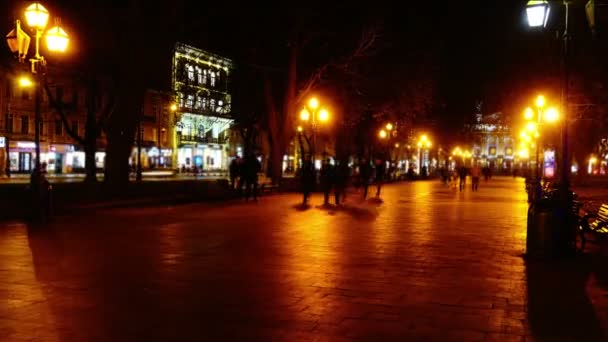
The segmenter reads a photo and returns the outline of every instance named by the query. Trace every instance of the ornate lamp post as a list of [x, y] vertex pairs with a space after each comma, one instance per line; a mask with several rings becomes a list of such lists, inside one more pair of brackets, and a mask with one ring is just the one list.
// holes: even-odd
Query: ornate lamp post
[[[42, 87], [46, 70], [46, 60], [40, 53], [40, 41], [43, 36], [45, 37], [48, 50], [52, 52], [65, 52], [69, 42], [69, 38], [66, 32], [57, 24], [45, 32], [50, 14], [46, 8], [39, 3], [35, 2], [28, 6], [25, 11], [26, 23], [34, 32], [35, 36], [35, 52], [33, 57], [29, 59], [31, 66], [31, 70], [34, 80], [29, 86], [35, 86], [35, 168], [40, 171], [40, 133], [41, 111]], [[8, 45], [11, 51], [16, 54], [20, 62], [25, 62], [29, 48], [30, 38], [21, 28], [21, 24], [20, 20], [16, 20], [14, 29], [6, 36]], [[26, 85], [21, 80], [19, 84]]]
[[432, 143], [428, 138], [426, 134], [423, 134], [418, 140], [417, 144], [418, 150], [418, 175], [422, 174], [421, 173], [422, 165], [422, 149], [424, 148], [429, 149], [432, 147]]
[[535, 160], [536, 164], [535, 177], [535, 193], [536, 199], [540, 198], [542, 190], [541, 183], [542, 176], [541, 167], [541, 162], [544, 161], [544, 156], [540, 156], [543, 152], [542, 146], [541, 136], [538, 129], [545, 123], [552, 123], [558, 120], [559, 116], [558, 110], [550, 106], [545, 112], [544, 108], [546, 103], [545, 96], [539, 95], [535, 102], [537, 109], [536, 114], [533, 109], [529, 107], [524, 111], [524, 118], [529, 121], [526, 125], [525, 130], [521, 132], [521, 137], [529, 142], [531, 140], [531, 136], [537, 139], [536, 144], [536, 153]]
[[[572, 1], [566, 0], [554, 2], [563, 4], [565, 8], [564, 27], [562, 35], [563, 47], [563, 58], [562, 89], [561, 104], [563, 119], [561, 139], [562, 148], [560, 180], [560, 193], [563, 200], [567, 199], [569, 195], [569, 182], [570, 174], [568, 126], [568, 92], [569, 72], [568, 43], [570, 39], [569, 32], [569, 6]], [[526, 11], [529, 26], [533, 28], [546, 27], [549, 18], [551, 6], [548, 0], [531, 0], [527, 2]]]
[[[312, 135], [309, 141], [310, 153], [310, 157], [314, 163], [315, 150], [316, 146], [316, 138], [318, 127], [318, 122], [324, 123], [329, 121], [330, 116], [329, 111], [321, 107], [319, 102], [317, 98], [312, 97], [306, 104], [300, 113], [300, 119], [303, 124], [309, 123], [312, 131]], [[298, 132], [303, 133], [305, 127], [301, 126], [298, 126]]]

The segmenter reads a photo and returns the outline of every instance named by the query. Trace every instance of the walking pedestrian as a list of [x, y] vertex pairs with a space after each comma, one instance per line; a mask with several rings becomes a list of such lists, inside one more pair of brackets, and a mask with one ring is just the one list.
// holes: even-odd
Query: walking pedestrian
[[459, 190], [462, 192], [464, 189], [466, 185], [467, 168], [464, 165], [460, 167], [458, 171], [459, 181]]
[[361, 184], [363, 188], [363, 197], [364, 201], [367, 198], [368, 192], [369, 183], [372, 171], [370, 163], [364, 158], [363, 158], [360, 163], [359, 169], [360, 171], [360, 176]]
[[309, 159], [303, 163], [301, 179], [301, 184], [303, 195], [303, 206], [306, 206], [310, 195], [313, 190], [315, 183], [316, 183], [315, 174], [313, 163]]
[[346, 160], [341, 160], [338, 165], [335, 172], [334, 192], [335, 198], [335, 204], [340, 206], [341, 200], [344, 202], [346, 198], [346, 189], [348, 185], [348, 181], [350, 177], [350, 168]]
[[236, 184], [237, 186], [236, 181], [239, 176], [240, 163], [240, 159], [237, 155], [231, 162], [229, 166], [229, 168], [230, 186], [231, 190], [235, 190]]
[[252, 154], [246, 157], [244, 165], [244, 174], [246, 186], [245, 198], [247, 202], [252, 194], [254, 201], [258, 200], [258, 174], [261, 169], [261, 165], [257, 158]]
[[472, 191], [478, 191], [478, 188], [480, 179], [480, 175], [481, 171], [479, 166], [476, 163], [471, 169], [472, 188]]
[[324, 196], [324, 204], [325, 206], [329, 205], [329, 198], [333, 184], [335, 176], [335, 172], [334, 168], [330, 163], [329, 159], [324, 160], [324, 161], [320, 171], [320, 180], [321, 186], [323, 190]]
[[386, 172], [386, 163], [384, 160], [378, 159], [376, 161], [376, 176], [375, 180], [377, 189], [376, 193], [376, 197], [378, 198], [380, 197], [381, 189], [382, 185], [385, 180]]

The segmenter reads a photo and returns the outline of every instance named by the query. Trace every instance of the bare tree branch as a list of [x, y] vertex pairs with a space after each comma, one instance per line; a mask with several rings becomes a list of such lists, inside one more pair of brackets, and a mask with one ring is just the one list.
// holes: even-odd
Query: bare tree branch
[[65, 129], [69, 136], [83, 146], [85, 144], [85, 140], [72, 130], [72, 128], [69, 123], [66, 115], [63, 109], [63, 103], [60, 98], [59, 100], [54, 98], [50, 89], [50, 88], [46, 82], [44, 82], [44, 88], [52, 108], [54, 109], [59, 116]]
[[347, 73], [351, 68], [356, 60], [368, 56], [370, 52], [375, 45], [380, 35], [377, 28], [369, 28], [363, 32], [357, 46], [356, 47], [351, 54], [338, 63], [329, 62], [321, 66], [314, 72], [312, 74], [304, 84], [297, 96], [296, 103], [301, 103], [310, 92], [321, 80], [326, 73], [330, 68], [337, 69]]

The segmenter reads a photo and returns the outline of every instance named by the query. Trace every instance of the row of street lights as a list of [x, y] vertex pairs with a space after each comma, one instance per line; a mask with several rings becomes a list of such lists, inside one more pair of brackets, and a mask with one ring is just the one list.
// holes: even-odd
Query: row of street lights
[[[431, 141], [426, 134], [422, 134], [416, 141], [416, 146], [418, 147], [418, 151], [417, 172], [420, 174], [422, 167], [422, 153], [423, 149], [429, 150], [433, 146]], [[392, 137], [397, 137], [397, 132], [394, 125], [389, 122], [384, 125], [378, 132], [378, 137], [382, 140], [388, 140]], [[393, 146], [398, 149], [400, 145], [397, 141]], [[407, 145], [408, 149], [410, 148], [410, 145]]]
[[543, 95], [538, 95], [535, 101], [536, 111], [530, 107], [527, 107], [524, 112], [524, 117], [526, 121], [526, 125], [520, 134], [521, 141], [520, 146], [520, 156], [530, 156], [528, 151], [530, 147], [535, 148], [535, 193], [536, 199], [540, 197], [542, 189], [541, 184], [542, 175], [541, 163], [544, 162], [544, 152], [542, 140], [541, 129], [547, 123], [551, 124], [559, 121], [559, 111], [554, 107], [545, 108], [547, 101]]

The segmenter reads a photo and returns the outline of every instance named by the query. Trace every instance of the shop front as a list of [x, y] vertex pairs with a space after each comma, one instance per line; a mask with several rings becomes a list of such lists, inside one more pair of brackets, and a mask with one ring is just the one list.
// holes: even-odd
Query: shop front
[[146, 150], [145, 152], [149, 168], [156, 169], [164, 169], [172, 167], [172, 149], [152, 147], [152, 148]]
[[180, 170], [188, 170], [195, 169], [207, 171], [227, 170], [227, 154], [222, 145], [218, 144], [193, 144], [191, 145], [183, 145], [178, 148], [177, 155], [177, 163]]
[[[159, 148], [155, 146], [149, 147], [141, 147], [141, 165], [142, 169], [165, 169], [172, 168], [172, 149], [168, 148]], [[137, 151], [137, 147], [134, 147], [132, 151], [131, 157], [129, 160], [130, 165], [134, 168], [137, 166], [137, 160], [138, 156]]]
[[10, 141], [8, 145], [9, 146], [8, 153], [9, 169], [11, 173], [31, 173], [33, 170], [35, 162], [35, 143], [32, 141]]

